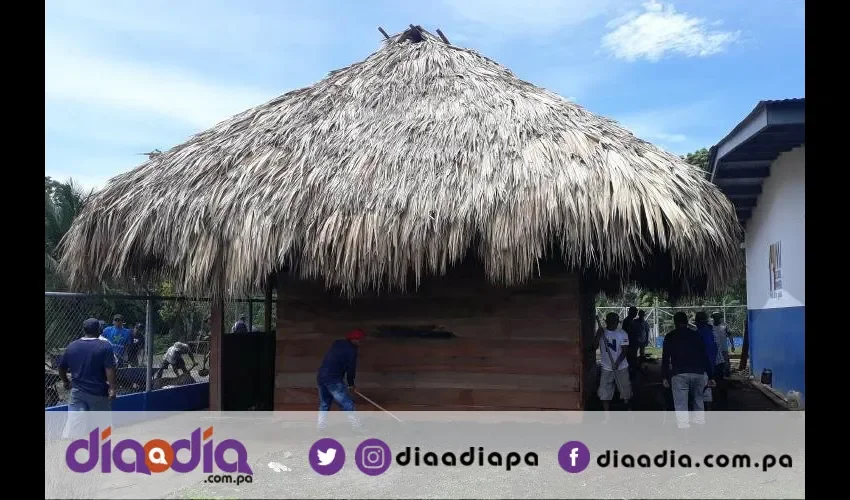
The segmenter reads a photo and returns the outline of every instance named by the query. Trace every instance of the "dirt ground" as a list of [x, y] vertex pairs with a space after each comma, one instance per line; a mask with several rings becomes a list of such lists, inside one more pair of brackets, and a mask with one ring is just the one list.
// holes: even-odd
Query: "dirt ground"
[[[672, 410], [672, 396], [669, 390], [665, 390], [662, 385], [661, 368], [660, 359], [653, 357], [644, 362], [642, 372], [638, 374], [633, 384], [634, 396], [632, 402], [632, 410], [643, 411]], [[737, 411], [777, 411], [783, 409], [760, 391], [746, 382], [743, 374], [737, 372], [738, 360], [732, 359], [733, 370], [731, 378], [725, 381], [726, 386], [727, 398], [725, 405], [715, 404], [716, 410]], [[594, 386], [594, 394], [588, 402], [588, 410], [602, 410], [601, 403], [595, 395], [598, 379]], [[612, 410], [624, 410], [625, 408], [618, 400], [612, 403]]]

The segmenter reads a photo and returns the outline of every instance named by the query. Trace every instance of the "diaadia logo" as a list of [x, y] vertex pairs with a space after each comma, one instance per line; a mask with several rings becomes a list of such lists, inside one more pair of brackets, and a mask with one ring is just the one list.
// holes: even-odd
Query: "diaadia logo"
[[[164, 472], [170, 469], [176, 472], [183, 473], [194, 471], [201, 465], [203, 473], [212, 474], [215, 468], [224, 473], [254, 475], [248, 463], [246, 447], [239, 441], [234, 439], [226, 439], [214, 444], [212, 426], [201, 432], [200, 428], [195, 429], [190, 435], [189, 439], [180, 439], [170, 443], [161, 439], [153, 439], [143, 444], [133, 439], [126, 439], [113, 443], [110, 439], [112, 428], [108, 427], [102, 431], [97, 427], [90, 433], [88, 439], [79, 439], [70, 443], [66, 451], [66, 463], [72, 471], [80, 473], [90, 472], [100, 463], [100, 472], [111, 473], [113, 467], [121, 472], [147, 474]], [[228, 461], [225, 457], [225, 453], [231, 450], [235, 452], [236, 461]], [[184, 461], [179, 460], [178, 453], [183, 450], [188, 450], [188, 459]]]

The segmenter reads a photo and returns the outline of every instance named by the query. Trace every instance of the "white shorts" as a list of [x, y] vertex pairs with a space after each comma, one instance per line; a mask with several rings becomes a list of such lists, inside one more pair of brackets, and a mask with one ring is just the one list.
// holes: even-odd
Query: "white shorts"
[[598, 393], [600, 400], [605, 401], [610, 401], [613, 399], [615, 384], [622, 400], [627, 400], [631, 398], [631, 389], [628, 368], [623, 368], [615, 371], [601, 369], [600, 383]]

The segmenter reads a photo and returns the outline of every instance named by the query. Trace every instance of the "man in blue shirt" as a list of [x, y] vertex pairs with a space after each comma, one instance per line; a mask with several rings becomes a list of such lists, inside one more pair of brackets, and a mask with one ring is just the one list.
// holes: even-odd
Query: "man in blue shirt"
[[355, 430], [360, 430], [360, 423], [354, 412], [355, 406], [349, 393], [357, 390], [354, 386], [359, 345], [365, 336], [361, 330], [353, 330], [347, 334], [345, 340], [338, 340], [333, 343], [326, 355], [318, 371], [317, 380], [319, 395], [319, 414], [317, 428], [322, 431], [326, 426], [326, 415], [334, 400], [342, 410], [348, 412], [348, 418], [350, 423]]
[[[59, 376], [66, 390], [70, 390], [68, 427], [66, 433], [71, 429], [84, 434], [92, 430], [84, 427], [80, 429], [75, 427], [84, 423], [85, 419], [73, 418], [75, 412], [108, 412], [111, 408], [111, 402], [116, 396], [116, 375], [112, 345], [98, 338], [100, 330], [98, 320], [93, 317], [83, 322], [84, 336], [68, 345], [59, 363]], [[70, 371], [71, 380], [67, 377]]]
[[[710, 365], [714, 367], [717, 354], [717, 346], [715, 342], [713, 327], [709, 324], [707, 312], [700, 311], [695, 314], [695, 322], [697, 330], [701, 337], [705, 346], [705, 351]], [[706, 387], [703, 394], [703, 397], [705, 409], [709, 409], [710, 404], [713, 400], [713, 390], [708, 386], [709, 374], [708, 372], [705, 377], [704, 387]], [[713, 378], [716, 372], [711, 372]]]
[[108, 327], [103, 330], [102, 336], [111, 343], [116, 358], [119, 365], [124, 363], [125, 348], [130, 344], [132, 337], [132, 331], [124, 326], [124, 319], [122, 315], [116, 314], [113, 320], [113, 326]]

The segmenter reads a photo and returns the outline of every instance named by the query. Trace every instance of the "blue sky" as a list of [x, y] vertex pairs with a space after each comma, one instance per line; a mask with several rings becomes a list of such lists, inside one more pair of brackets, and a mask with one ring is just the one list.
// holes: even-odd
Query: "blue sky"
[[122, 0], [47, 0], [45, 26], [45, 128], [46, 174], [63, 181], [72, 177], [85, 187], [102, 187], [109, 178], [140, 165], [146, 158], [138, 154], [158, 148], [164, 150], [232, 115], [295, 88], [311, 85], [333, 70], [363, 59], [380, 47], [379, 25], [392, 35], [412, 23], [433, 31], [440, 28], [454, 45], [472, 48], [509, 68], [521, 78], [570, 98], [594, 112], [617, 120], [640, 137], [679, 155], [716, 143], [761, 100], [804, 97], [804, 0], [679, 0], [671, 2], [619, 0], [438, 0], [427, 2], [316, 0]]

